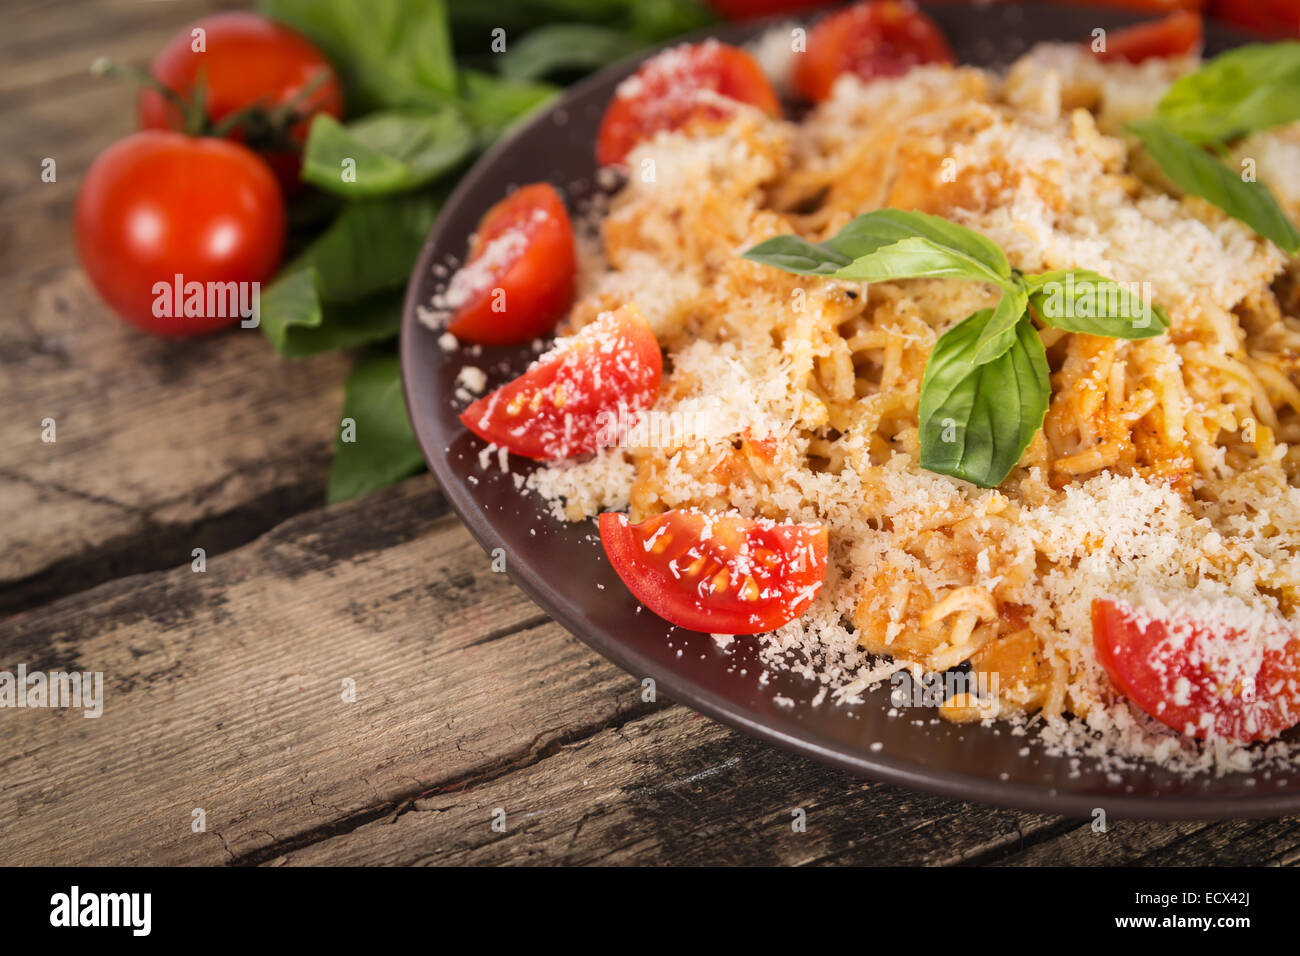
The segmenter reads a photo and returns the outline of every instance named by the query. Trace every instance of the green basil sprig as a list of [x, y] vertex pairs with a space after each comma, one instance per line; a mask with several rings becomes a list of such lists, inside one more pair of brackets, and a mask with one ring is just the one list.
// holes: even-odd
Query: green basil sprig
[[501, 67], [502, 76], [514, 80], [537, 80], [558, 72], [594, 69], [623, 58], [640, 48], [642, 40], [627, 32], [599, 25], [576, 23], [554, 23], [534, 29], [505, 53]]
[[1186, 193], [1201, 196], [1230, 216], [1241, 221], [1291, 255], [1300, 252], [1300, 232], [1283, 211], [1271, 191], [1260, 182], [1243, 180], [1240, 175], [1200, 147], [1167, 128], [1158, 118], [1131, 122], [1127, 127], [1139, 136], [1149, 153], [1172, 182]]
[[475, 150], [475, 134], [458, 110], [449, 106], [429, 111], [380, 111], [344, 125], [325, 114], [313, 121], [304, 152], [301, 178], [327, 191], [348, 198], [386, 195], [411, 190], [427, 184], [457, 166]]
[[869, 282], [914, 278], [961, 278], [1001, 288], [1002, 294], [995, 308], [976, 312], [940, 336], [928, 360], [922, 382], [918, 412], [922, 467], [990, 488], [1000, 485], [1016, 464], [1042, 423], [1050, 400], [1046, 354], [1030, 313], [1062, 330], [1125, 339], [1144, 339], [1162, 334], [1169, 326], [1168, 314], [1121, 284], [1088, 270], [1065, 270], [1029, 275], [1012, 268], [1001, 249], [984, 235], [942, 218], [914, 211], [886, 209], [859, 216], [826, 242], [812, 243], [790, 234], [767, 240], [746, 251], [743, 257], [793, 273]]
[[1205, 150], [1224, 153], [1227, 144], [1246, 135], [1300, 120], [1300, 42], [1246, 45], [1218, 56], [1199, 70], [1177, 80], [1161, 99], [1153, 116], [1128, 123], [1127, 128], [1137, 136], [1170, 180], [1185, 193], [1200, 196], [1273, 242], [1290, 255], [1300, 254], [1300, 232], [1285, 214], [1270, 190], [1264, 184], [1244, 178]]
[[293, 257], [260, 296], [260, 328], [281, 356], [298, 356], [368, 344], [370, 349], [346, 384], [344, 415], [355, 420], [355, 441], [339, 441], [329, 479], [330, 501], [359, 494], [402, 478], [420, 465], [402, 398], [394, 347], [406, 282], [440, 200], [474, 154], [560, 92], [550, 78], [566, 80], [640, 47], [701, 27], [715, 18], [703, 0], [499, 0], [487, 3], [452, 0], [258, 0], [262, 12], [308, 36], [330, 59], [343, 84], [346, 122], [318, 113], [304, 149], [302, 179], [320, 188], [303, 192], [290, 207]]
[[349, 499], [374, 488], [386, 486], [418, 472], [423, 467], [423, 459], [407, 414], [401, 385], [398, 357], [381, 349], [369, 351], [358, 361], [347, 381], [342, 419], [347, 425], [339, 431], [335, 446], [335, 466], [328, 477], [327, 500], [332, 503]]
[[279, 354], [293, 358], [393, 337], [400, 323], [402, 294], [409, 272], [409, 263], [419, 251], [441, 205], [439, 192], [418, 192], [383, 198], [359, 200], [347, 205], [327, 229], [281, 271], [260, 297], [260, 326]]
[[1176, 80], [1158, 103], [1157, 115], [1170, 130], [1195, 143], [1209, 144], [1228, 142], [1252, 132], [1300, 121], [1300, 41], [1244, 45], [1217, 56], [1199, 69]]
[[985, 309], [975, 313], [942, 335], [934, 346], [923, 376], [919, 412], [922, 463], [929, 470], [957, 477], [984, 487], [995, 487], [1013, 469], [1042, 423], [1051, 396], [1045, 350], [1033, 324], [1023, 313], [1013, 327], [1010, 347], [991, 362], [975, 364], [977, 344], [995, 312]]

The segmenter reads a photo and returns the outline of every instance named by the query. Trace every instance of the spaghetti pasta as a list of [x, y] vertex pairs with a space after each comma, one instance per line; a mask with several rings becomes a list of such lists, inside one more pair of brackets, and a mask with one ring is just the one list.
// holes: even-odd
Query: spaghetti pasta
[[[570, 521], [629, 504], [634, 521], [670, 508], [693, 507], [826, 523], [831, 528], [832, 570], [812, 612], [772, 638], [785, 647], [796, 631], [830, 644], [838, 634], [878, 659], [923, 672], [959, 666], [997, 674], [1001, 712], [1087, 720], [1092, 729], [1134, 724], [1092, 656], [1088, 607], [1094, 597], [1147, 589], [1227, 596], [1290, 618], [1300, 591], [1300, 317], [1294, 280], [1280, 251], [1199, 199], [1177, 197], [1117, 127], [1192, 63], [1100, 64], [1081, 54], [1040, 47], [1002, 78], [971, 68], [929, 67], [867, 85], [841, 77], [832, 96], [798, 125], [741, 110], [725, 129], [659, 135], [631, 154], [632, 176], [600, 221], [600, 253], [588, 261], [570, 326], [581, 327], [602, 311], [633, 300], [651, 322], [667, 357], [665, 386], [651, 415], [675, 415], [690, 425], [665, 443], [606, 449], [590, 461], [545, 467], [529, 480]], [[1141, 287], [1171, 314], [1169, 335], [1129, 342], [1043, 327], [1053, 392], [1044, 427], [1000, 489], [985, 490], [920, 469], [917, 407], [922, 372], [935, 340], [956, 322], [996, 301], [997, 291], [974, 283], [910, 280], [870, 284], [792, 275], [742, 259], [738, 252], [780, 233], [822, 241], [855, 216], [886, 205], [941, 215], [989, 235], [1023, 270], [1086, 268]], [[1122, 745], [1138, 755], [1165, 731], [1145, 726]], [[836, 668], [839, 690], [851, 694], [864, 670]], [[1275, 150], [1298, 164], [1271, 176], [1300, 182], [1300, 151]], [[972, 702], [963, 698], [946, 708], [957, 719], [970, 719]]]

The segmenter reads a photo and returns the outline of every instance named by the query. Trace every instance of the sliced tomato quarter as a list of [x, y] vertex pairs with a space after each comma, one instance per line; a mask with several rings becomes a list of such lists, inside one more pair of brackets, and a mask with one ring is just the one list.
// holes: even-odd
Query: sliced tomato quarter
[[1238, 25], [1254, 31], [1285, 39], [1295, 39], [1300, 32], [1300, 0], [1210, 0], [1209, 13], [1212, 17]]
[[804, 98], [818, 103], [828, 97], [836, 79], [843, 73], [851, 73], [864, 80], [904, 74], [915, 66], [931, 63], [955, 63], [954, 54], [936, 23], [910, 3], [897, 0], [869, 0], [831, 14], [818, 22], [807, 38], [807, 51], [797, 56], [793, 78], [795, 86]]
[[1200, 624], [1181, 614], [1154, 617], [1125, 601], [1098, 599], [1091, 605], [1095, 656], [1118, 689], [1144, 712], [1180, 732], [1200, 739], [1212, 734], [1229, 739], [1247, 741], [1271, 739], [1300, 721], [1300, 634], [1284, 622], [1278, 622], [1263, 633], [1248, 633], [1241, 628]]
[[781, 110], [776, 93], [756, 60], [744, 50], [711, 40], [695, 44], [680, 44], [649, 59], [632, 77], [620, 84], [603, 117], [597, 140], [597, 162], [603, 166], [621, 163], [637, 144], [661, 131], [682, 129], [694, 124], [723, 124], [734, 115], [738, 104], [747, 104], [775, 117]]
[[564, 459], [595, 450], [618, 435], [618, 420], [649, 406], [656, 400], [662, 374], [662, 356], [652, 329], [634, 306], [629, 305], [605, 314], [538, 359], [523, 375], [471, 404], [460, 416], [462, 423], [480, 437], [521, 456], [541, 460]]
[[1199, 51], [1203, 41], [1203, 20], [1198, 12], [1180, 11], [1161, 19], [1110, 32], [1106, 38], [1105, 49], [1096, 53], [1098, 58], [1107, 61], [1124, 60], [1135, 64], [1151, 58], [1183, 56]]
[[825, 526], [777, 522], [731, 515], [672, 510], [633, 525], [621, 512], [600, 515], [601, 542], [615, 570], [638, 601], [668, 622], [691, 630], [727, 634], [751, 634], [772, 630], [799, 617], [807, 610], [825, 580], [828, 538]]
[[746, 20], [764, 17], [779, 13], [790, 13], [826, 5], [822, 0], [708, 0], [708, 5], [719, 14], [729, 20]]
[[447, 307], [454, 310], [446, 328], [460, 340], [487, 345], [521, 344], [550, 333], [573, 304], [576, 286], [576, 254], [573, 227], [562, 199], [549, 183], [537, 183], [521, 187], [489, 210], [480, 222], [465, 265], [453, 275], [443, 295]]

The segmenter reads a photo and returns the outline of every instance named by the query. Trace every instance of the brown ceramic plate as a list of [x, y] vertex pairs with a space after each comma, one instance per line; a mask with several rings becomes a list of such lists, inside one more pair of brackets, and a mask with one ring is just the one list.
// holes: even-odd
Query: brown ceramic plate
[[[435, 333], [418, 323], [415, 306], [429, 303], [437, 284], [432, 266], [465, 255], [467, 240], [482, 214], [516, 184], [547, 179], [573, 203], [594, 189], [593, 145], [598, 122], [616, 84], [645, 57], [641, 55], [577, 84], [553, 106], [517, 128], [479, 161], [448, 201], [422, 251], [408, 288], [401, 338], [401, 366], [408, 406], [419, 443], [447, 498], [485, 549], [504, 548], [509, 575], [543, 609], [587, 644], [638, 678], [654, 678], [661, 693], [712, 717], [785, 748], [864, 775], [965, 799], [1083, 817], [1102, 807], [1108, 815], [1172, 818], [1258, 817], [1300, 812], [1300, 773], [1261, 775], [1251, 783], [1242, 775], [1181, 779], [1155, 768], [1109, 776], [1094, 764], [1047, 756], [1031, 738], [1012, 736], [1006, 727], [954, 726], [938, 720], [931, 709], [890, 712], [888, 685], [857, 706], [811, 705], [817, 687], [786, 673], [759, 683], [763, 668], [744, 637], [722, 652], [709, 636], [674, 628], [639, 606], [604, 559], [594, 523], [564, 524], [549, 518], [536, 498], [519, 494], [509, 476], [477, 466], [481, 441], [461, 427], [453, 399], [457, 374], [466, 362], [486, 369], [492, 388], [515, 376], [532, 357], [527, 349], [490, 349], [475, 357], [441, 351]], [[989, 66], [1006, 64], [1038, 41], [1085, 39], [1096, 26], [1121, 26], [1134, 18], [1105, 10], [1031, 5], [972, 7], [948, 4], [931, 8], [961, 61]], [[707, 33], [737, 44], [755, 35], [764, 25], [723, 25]], [[1213, 53], [1245, 39], [1217, 26], [1207, 26], [1207, 47]], [[516, 473], [530, 467], [521, 459], [512, 460]]]

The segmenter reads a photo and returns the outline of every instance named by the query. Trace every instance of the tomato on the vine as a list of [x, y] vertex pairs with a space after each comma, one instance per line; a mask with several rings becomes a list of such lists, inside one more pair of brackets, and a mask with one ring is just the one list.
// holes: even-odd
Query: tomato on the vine
[[[251, 301], [252, 284], [268, 281], [279, 263], [285, 240], [285, 212], [282, 194], [269, 168], [255, 153], [231, 141], [151, 130], [138, 132], [115, 143], [96, 158], [84, 177], [76, 202], [75, 233], [82, 265], [102, 297], [128, 322], [146, 331], [169, 336], [187, 336], [208, 332], [240, 320], [240, 310], [231, 306], [230, 291]], [[177, 281], [183, 291], [194, 282], [205, 288], [202, 309], [188, 307], [174, 295]], [[208, 285], [220, 303], [209, 309]]]
[[726, 123], [740, 103], [751, 105], [774, 117], [781, 111], [778, 97], [756, 60], [746, 51], [712, 40], [694, 44], [680, 44], [648, 59], [632, 77], [620, 84], [606, 110], [598, 134], [596, 153], [600, 166], [621, 163], [636, 145], [661, 131], [674, 131], [698, 124]]
[[[340, 119], [343, 109], [342, 88], [334, 68], [319, 50], [296, 31], [252, 12], [232, 11], [205, 17], [174, 36], [156, 55], [149, 70], [154, 78], [187, 102], [193, 99], [201, 86], [202, 102], [194, 105], [204, 111], [210, 124], [218, 127], [235, 114], [259, 107], [244, 123], [230, 131], [230, 137], [244, 141], [265, 158], [290, 196], [299, 186], [300, 154], [313, 115], [321, 112]], [[138, 108], [140, 128], [186, 130], [187, 120], [179, 106], [154, 89], [145, 88], [139, 94]], [[279, 109], [288, 110], [285, 116], [272, 115]]]

